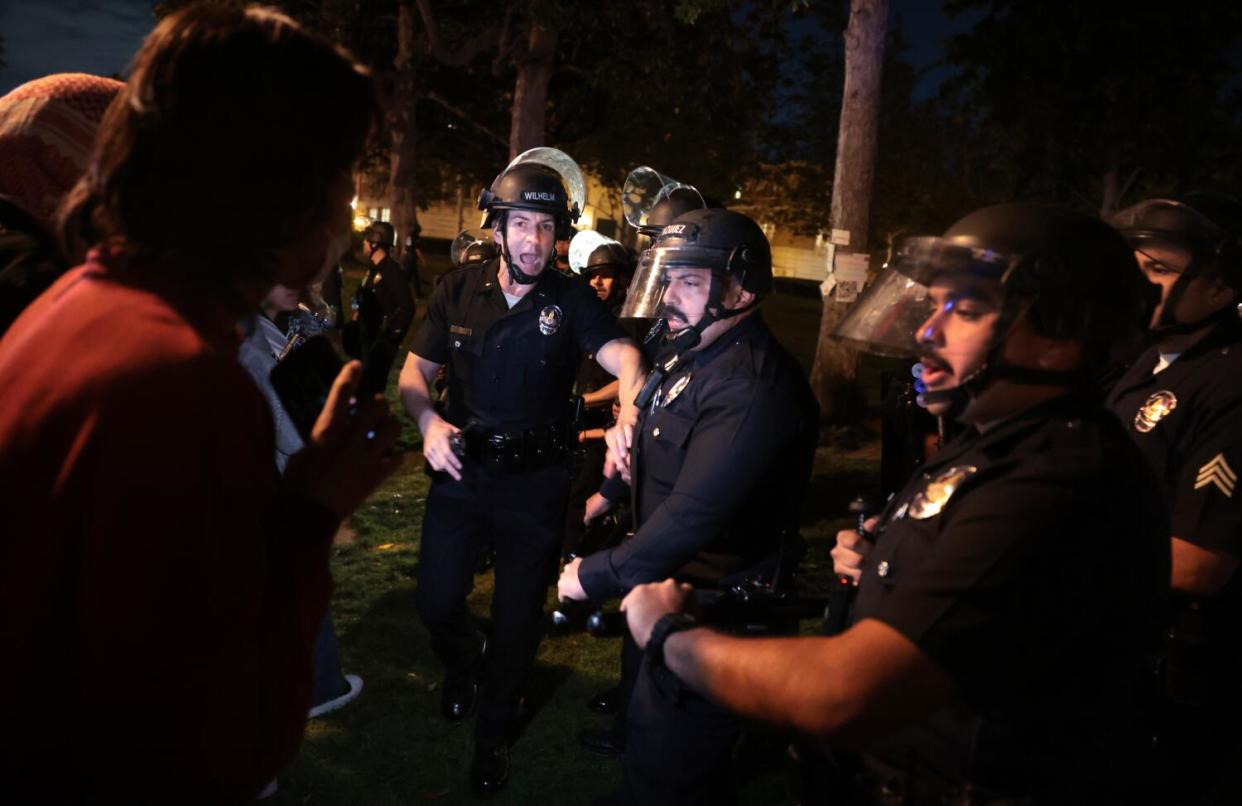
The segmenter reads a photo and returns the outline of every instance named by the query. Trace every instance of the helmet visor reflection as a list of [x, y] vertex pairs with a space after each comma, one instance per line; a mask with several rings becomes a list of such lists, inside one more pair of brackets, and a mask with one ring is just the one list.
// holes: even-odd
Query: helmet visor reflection
[[1017, 263], [1016, 256], [943, 238], [920, 237], [904, 240], [890, 262], [849, 311], [833, 332], [832, 337], [850, 344], [861, 351], [882, 356], [911, 358], [919, 356], [917, 330], [936, 310], [928, 290], [936, 278], [948, 274], [1003, 281], [1009, 269]]
[[702, 269], [720, 273], [727, 266], [730, 253], [726, 250], [695, 247], [678, 246], [652, 248], [643, 252], [638, 267], [619, 316], [625, 318], [651, 319], [661, 317], [663, 299], [668, 283], [667, 270], [672, 269]]

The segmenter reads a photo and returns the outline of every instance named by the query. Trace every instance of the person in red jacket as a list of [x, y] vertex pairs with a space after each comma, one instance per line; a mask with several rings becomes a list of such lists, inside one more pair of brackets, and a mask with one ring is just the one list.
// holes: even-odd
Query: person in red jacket
[[237, 322], [276, 284], [302, 288], [337, 257], [349, 226], [350, 172], [378, 116], [372, 83], [345, 53], [274, 11], [196, 5], [161, 21], [136, 57], [129, 82], [104, 119], [90, 170], [69, 197], [65, 240], [97, 244], [81, 266], [62, 276], [22, 314], [0, 342], [0, 478], [4, 479], [4, 522], [0, 534], [0, 643], [6, 648], [0, 686], [6, 693], [0, 767], [7, 794], [35, 790], [40, 802], [244, 802], [290, 761], [300, 741], [310, 701], [311, 648], [332, 588], [327, 559], [336, 525], [391, 472], [397, 426], [381, 399], [355, 399], [362, 366], [351, 362], [339, 375], [304, 450], [291, 457], [282, 480], [273, 465], [273, 423], [264, 398], [239, 362]]

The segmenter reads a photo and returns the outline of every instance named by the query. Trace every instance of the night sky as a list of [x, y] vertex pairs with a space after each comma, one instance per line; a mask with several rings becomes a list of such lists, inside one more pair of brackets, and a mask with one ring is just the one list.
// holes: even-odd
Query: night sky
[[[102, 75], [118, 74], [125, 75], [129, 61], [154, 23], [150, 0], [0, 0], [0, 32], [4, 37], [4, 59], [8, 66], [0, 69], [0, 95], [33, 78], [55, 72], [87, 72]], [[906, 58], [917, 67], [929, 67], [916, 92], [919, 97], [933, 93], [946, 72], [933, 66], [941, 56], [943, 39], [964, 23], [952, 24], [943, 17], [939, 3], [926, 0], [890, 0], [893, 15], [900, 20], [910, 46]]]
[[154, 24], [150, 0], [0, 0], [0, 32], [4, 37], [4, 60], [8, 65], [0, 70], [0, 94], [31, 79], [54, 72], [86, 72], [100, 75], [125, 74], [130, 60]]

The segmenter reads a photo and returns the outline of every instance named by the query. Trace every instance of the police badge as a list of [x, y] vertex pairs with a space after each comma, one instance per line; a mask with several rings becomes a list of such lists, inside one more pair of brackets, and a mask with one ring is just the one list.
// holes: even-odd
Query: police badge
[[563, 311], [556, 305], [548, 305], [540, 311], [538, 323], [540, 332], [546, 336], [550, 336], [556, 333], [559, 329], [563, 320]]
[[1134, 422], [1135, 429], [1142, 433], [1150, 432], [1159, 421], [1176, 409], [1178, 401], [1173, 391], [1164, 390], [1151, 395], [1135, 415]]
[[927, 484], [910, 500], [906, 514], [912, 519], [926, 519], [938, 515], [959, 486], [977, 471], [977, 467], [966, 465], [950, 467], [928, 480]]
[[692, 377], [692, 373], [687, 373], [686, 375], [677, 380], [659, 405], [666, 407], [674, 401], [688, 385]]

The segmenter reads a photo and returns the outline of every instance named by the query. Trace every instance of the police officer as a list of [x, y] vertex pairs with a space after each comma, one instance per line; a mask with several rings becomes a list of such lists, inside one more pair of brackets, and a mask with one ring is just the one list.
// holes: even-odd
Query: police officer
[[1160, 482], [1171, 512], [1172, 586], [1174, 592], [1163, 671], [1167, 709], [1163, 740], [1172, 760], [1169, 799], [1195, 803], [1223, 785], [1222, 774], [1234, 770], [1230, 799], [1239, 797], [1236, 769], [1242, 742], [1237, 727], [1242, 716], [1242, 586], [1236, 573], [1242, 553], [1242, 494], [1234, 499], [1238, 468], [1242, 467], [1242, 323], [1237, 312], [1242, 282], [1242, 208], [1234, 200], [1196, 193], [1179, 199], [1152, 199], [1121, 213], [1115, 222], [1133, 246], [1143, 274], [1161, 291], [1150, 323], [1155, 344], [1132, 365], [1109, 395], [1108, 403], [1149, 461]]
[[1085, 384], [1110, 344], [1141, 326], [1144, 293], [1127, 243], [1102, 222], [1052, 207], [1013, 204], [983, 209], [962, 219], [942, 237], [909, 240], [837, 332], [876, 352], [918, 356], [926, 368], [924, 401], [933, 413], [952, 417], [968, 426], [899, 491], [871, 526], [874, 548], [855, 532], [841, 532], [834, 553], [837, 570], [860, 580], [852, 627], [833, 637], [746, 640], [699, 627], [683, 611], [690, 594], [672, 580], [636, 589], [623, 603], [631, 630], [655, 672], [743, 714], [840, 742], [865, 743], [864, 799], [871, 802], [984, 803], [1146, 802], [1151, 792], [1142, 788], [1148, 740], [1137, 707], [1168, 581], [1167, 522], [1154, 480], [1130, 439]]
[[420, 246], [421, 227], [416, 224], [405, 238], [405, 251], [401, 260], [401, 266], [407, 281], [411, 286], [415, 296], [420, 298], [424, 296], [421, 271], [425, 263]]
[[[701, 209], [677, 217], [645, 254], [626, 307], [637, 315], [653, 305], [669, 325], [668, 350], [656, 359], [654, 393], [646, 403], [628, 466], [634, 493], [637, 532], [619, 546], [567, 564], [559, 583], [560, 598], [601, 601], [624, 596], [636, 585], [670, 576], [698, 585], [728, 587], [770, 574], [786, 538], [795, 532], [816, 446], [818, 409], [801, 368], [771, 335], [757, 307], [772, 287], [771, 252], [763, 231], [747, 216], [721, 209]], [[734, 717], [700, 698], [668, 708], [639, 678], [625, 720], [624, 792], [631, 802], [693, 802], [715, 799], [726, 781], [729, 752], [741, 726]]]
[[353, 313], [351, 330], [356, 329], [356, 342], [351, 334], [346, 340], [347, 349], [356, 345], [355, 357], [365, 360], [375, 346], [382, 342], [392, 345], [394, 351], [404, 338], [414, 315], [414, 303], [406, 277], [400, 266], [390, 255], [394, 242], [395, 234], [392, 225], [386, 222], [378, 221], [371, 224], [363, 233], [363, 255], [371, 265], [352, 300]]
[[[578, 169], [559, 151], [547, 161], [514, 161], [481, 196], [479, 203], [500, 253], [498, 259], [453, 271], [436, 287], [400, 377], [404, 406], [423, 432], [423, 451], [433, 478], [424, 515], [416, 606], [446, 670], [442, 702], [445, 717], [456, 722], [468, 716], [480, 699], [472, 780], [479, 790], [498, 790], [508, 779], [508, 744], [517, 718], [522, 683], [533, 662], [542, 629], [542, 605], [559, 553], [568, 486], [566, 459], [571, 439], [568, 404], [578, 355], [587, 351], [620, 379], [622, 401], [632, 401], [642, 381], [642, 355], [587, 286], [560, 275], [554, 268], [554, 241], [566, 237], [579, 208], [565, 188], [582, 186], [564, 175]], [[490, 634], [485, 642], [465, 608], [476, 553], [490, 541], [495, 546], [495, 587]], [[447, 366], [447, 403], [442, 414], [433, 408], [428, 386], [442, 364]], [[631, 402], [620, 413], [622, 424], [632, 425], [638, 414]]]
[[[602, 481], [607, 450], [603, 433], [613, 424], [613, 409], [618, 400], [618, 381], [598, 364], [593, 355], [587, 354], [580, 361], [574, 385], [575, 393], [583, 399], [579, 439], [582, 456], [578, 471], [573, 478], [565, 524], [564, 550], [568, 553], [582, 554], [594, 550], [596, 539], [607, 539], [602, 523], [598, 529], [588, 530], [584, 524], [585, 503], [599, 488]], [[584, 231], [576, 236], [569, 253], [571, 268], [590, 285], [595, 294], [617, 316], [635, 269], [634, 255], [620, 243], [592, 231]], [[598, 243], [583, 260], [574, 253], [579, 237], [587, 244]]]

